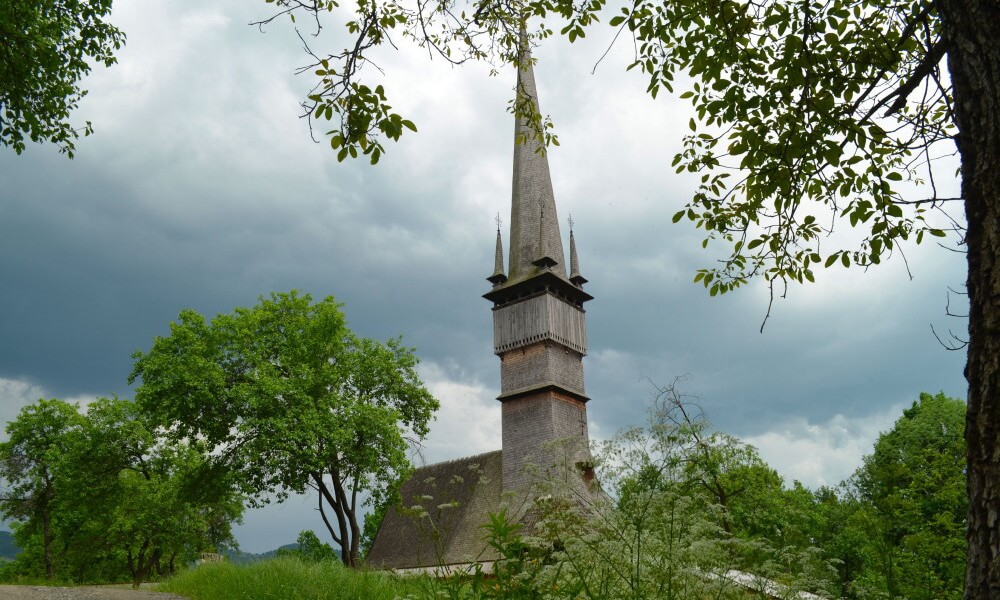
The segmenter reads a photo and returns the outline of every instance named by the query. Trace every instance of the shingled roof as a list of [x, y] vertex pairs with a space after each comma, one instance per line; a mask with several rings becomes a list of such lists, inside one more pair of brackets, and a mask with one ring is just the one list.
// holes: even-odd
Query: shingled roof
[[499, 512], [501, 505], [502, 477], [502, 455], [500, 450], [417, 468], [401, 490], [402, 506], [390, 509], [383, 520], [372, 547], [366, 558], [367, 564], [374, 568], [394, 570], [462, 565], [492, 561], [497, 557], [487, 546], [483, 527], [489, 520], [489, 513]]

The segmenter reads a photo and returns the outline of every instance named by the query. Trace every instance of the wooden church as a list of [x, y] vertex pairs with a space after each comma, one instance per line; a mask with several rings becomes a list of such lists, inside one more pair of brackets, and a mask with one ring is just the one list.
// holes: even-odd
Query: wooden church
[[[487, 564], [496, 558], [487, 547], [483, 525], [503, 508], [520, 520], [529, 522], [535, 484], [542, 480], [559, 479], [582, 499], [595, 492], [590, 455], [582, 358], [587, 351], [584, 303], [593, 298], [582, 289], [587, 280], [580, 275], [574, 236], [570, 230], [568, 275], [545, 147], [526, 118], [516, 116], [508, 268], [505, 273], [500, 229], [497, 233], [495, 264], [486, 298], [493, 306], [494, 350], [501, 360], [501, 382], [502, 446], [500, 450], [418, 468], [402, 488], [402, 505], [387, 512], [367, 557], [368, 566], [405, 572], [464, 569], [475, 563]], [[522, 33], [521, 52], [516, 91], [519, 102], [531, 102], [529, 114], [541, 115], [527, 41]]]

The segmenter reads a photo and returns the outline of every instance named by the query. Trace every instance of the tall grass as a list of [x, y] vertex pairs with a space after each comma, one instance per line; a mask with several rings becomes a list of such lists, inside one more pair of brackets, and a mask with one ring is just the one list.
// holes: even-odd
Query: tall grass
[[354, 600], [358, 599], [389, 600], [406, 596], [418, 582], [393, 577], [382, 573], [349, 570], [336, 561], [306, 562], [296, 558], [283, 557], [241, 566], [224, 563], [203, 565], [181, 573], [157, 586], [156, 590], [175, 593], [196, 600]]

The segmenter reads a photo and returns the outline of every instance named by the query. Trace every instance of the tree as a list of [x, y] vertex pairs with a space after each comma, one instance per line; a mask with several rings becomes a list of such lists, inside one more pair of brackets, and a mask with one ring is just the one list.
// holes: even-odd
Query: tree
[[862, 575], [866, 567], [865, 552], [872, 539], [871, 520], [858, 499], [837, 489], [823, 487], [815, 492], [815, 528], [812, 532], [813, 543], [824, 550], [825, 555], [834, 561], [837, 571], [837, 591], [834, 597], [855, 598], [855, 583]]
[[25, 575], [88, 582], [131, 580], [136, 586], [156, 569], [171, 573], [176, 566], [192, 561], [200, 552], [233, 543], [230, 524], [241, 516], [244, 505], [231, 486], [204, 485], [198, 478], [205, 464], [205, 450], [185, 442], [173, 442], [158, 437], [146, 426], [133, 402], [116, 398], [96, 400], [82, 415], [77, 405], [48, 399], [24, 408], [17, 419], [8, 425], [10, 440], [0, 446], [0, 464], [10, 489], [0, 506], [5, 517], [13, 519], [16, 536], [24, 551], [17, 557], [15, 567]]
[[0, 477], [8, 487], [0, 501], [0, 513], [4, 518], [24, 523], [15, 530], [15, 539], [23, 549], [33, 539], [40, 540], [44, 576], [51, 580], [55, 574], [55, 538], [60, 518], [58, 503], [64, 500], [65, 492], [62, 488], [62, 476], [66, 471], [65, 457], [84, 424], [84, 418], [79, 414], [78, 406], [55, 399], [41, 399], [35, 404], [24, 407], [16, 419], [6, 425], [9, 440], [0, 444]]
[[867, 456], [850, 483], [853, 493], [873, 512], [867, 530], [874, 543], [875, 565], [879, 586], [890, 598], [905, 597], [912, 600], [960, 598], [964, 573], [960, 566], [966, 551], [964, 523], [967, 512], [967, 499], [964, 488], [965, 446], [963, 435], [966, 408], [964, 402], [939, 395], [921, 394], [919, 401], [905, 411], [892, 429], [880, 436], [871, 455]]
[[86, 92], [79, 85], [80, 80], [90, 72], [93, 60], [109, 66], [116, 62], [114, 52], [124, 44], [125, 35], [106, 20], [111, 10], [112, 0], [5, 0], [0, 6], [0, 145], [11, 147], [19, 155], [26, 147], [26, 138], [34, 142], [52, 141], [71, 158], [80, 132], [89, 135], [93, 130], [89, 120], [81, 130], [69, 122], [70, 115]]
[[72, 450], [68, 459], [74, 467], [67, 478], [74, 499], [68, 506], [79, 518], [73, 544], [77, 564], [85, 567], [101, 557], [119, 573], [125, 571], [135, 588], [157, 570], [171, 574], [177, 567], [194, 561], [201, 552], [218, 552], [221, 547], [234, 545], [230, 524], [242, 517], [243, 499], [233, 486], [224, 481], [206, 481], [203, 476], [208, 464], [206, 450], [198, 444], [158, 436], [134, 402], [116, 398], [100, 399], [88, 408], [86, 435], [82, 443]]
[[339, 558], [333, 548], [328, 544], [322, 542], [314, 532], [310, 530], [303, 530], [299, 534], [296, 540], [296, 547], [293, 549], [278, 549], [278, 556], [284, 556], [297, 557], [303, 560], [311, 562], [320, 562], [337, 560]]
[[755, 575], [796, 585], [829, 585], [829, 568], [815, 542], [817, 503], [814, 494], [797, 482], [787, 490], [780, 475], [761, 458], [754, 447], [714, 428], [691, 397], [678, 392], [675, 383], [659, 389], [656, 406], [651, 412], [650, 432], [665, 441], [657, 444], [661, 454], [672, 455], [678, 470], [672, 477], [664, 477], [664, 470], [658, 470], [661, 485], [672, 480], [673, 492], [686, 497], [701, 497], [718, 519], [718, 526], [725, 532], [733, 565]]
[[137, 352], [130, 381], [142, 380], [136, 391], [137, 403], [175, 439], [196, 439], [212, 448], [220, 466], [235, 474], [243, 489], [264, 504], [272, 493], [280, 500], [289, 494], [314, 489], [322, 518], [346, 565], [356, 565], [362, 533], [359, 523], [361, 507], [381, 504], [397, 489], [395, 482], [409, 472], [408, 443], [422, 439], [438, 403], [418, 380], [416, 356], [396, 338], [383, 342], [353, 336], [332, 296], [313, 304], [311, 297], [294, 292], [273, 294], [252, 308], [238, 308], [209, 322], [192, 310], [182, 311], [167, 337], [157, 337], [148, 353]]
[[[522, 547], [490, 543], [515, 568], [498, 571], [501, 588], [529, 585], [541, 598], [691, 598], [800, 597], [800, 590], [827, 591], [833, 571], [810, 541], [796, 544], [790, 530], [802, 520], [795, 514], [799, 498], [807, 497], [801, 512], [813, 512], [813, 496], [799, 486], [785, 491], [779, 476], [759, 458], [753, 448], [714, 430], [689, 399], [671, 386], [663, 389], [645, 427], [632, 427], [601, 443], [596, 454], [603, 494], [582, 510], [571, 488], [557, 481], [541, 483], [533, 493], [539, 496], [530, 537], [517, 535]], [[486, 528], [494, 535], [507, 531], [499, 515]]]
[[[377, 160], [382, 136], [395, 140], [402, 127], [385, 125], [389, 107], [382, 85], [373, 90], [359, 81], [372, 48], [390, 41], [397, 31], [454, 63], [470, 60], [516, 63], [519, 29], [530, 16], [542, 21], [530, 34], [538, 39], [553, 34], [544, 20], [555, 21], [571, 42], [610, 13], [609, 24], [634, 37], [636, 54], [632, 65], [649, 76], [648, 92], [673, 91], [677, 74], [689, 75], [690, 87], [680, 95], [692, 100], [697, 115], [674, 166], [703, 175], [701, 188], [675, 220], [687, 219], [706, 231], [706, 240], [724, 243], [729, 257], [718, 267], [700, 270], [695, 276], [713, 294], [726, 293], [762, 276], [779, 295], [788, 284], [815, 280], [818, 265], [873, 265], [902, 250], [902, 243], [956, 231], [968, 254], [967, 290], [970, 304], [966, 375], [969, 385], [967, 422], [969, 514], [966, 599], [1000, 598], [1000, 524], [990, 514], [1000, 502], [1000, 362], [1000, 146], [1000, 8], [994, 0], [798, 0], [685, 0], [674, 2], [638, 0], [608, 7], [606, 1], [530, 0], [515, 3], [423, 1], [359, 2], [347, 26], [351, 42], [339, 53], [322, 56], [309, 49], [319, 81], [304, 106], [313, 119], [340, 120], [328, 133], [340, 159], [363, 152]], [[961, 159], [961, 198], [942, 198], [936, 193], [934, 165], [942, 144]], [[340, 4], [332, 0], [273, 0], [279, 15], [307, 13], [317, 28]], [[826, 237], [841, 220], [858, 230], [858, 243], [840, 246]], [[929, 218], [951, 204], [965, 208], [965, 223], [946, 213], [936, 220]], [[925, 196], [903, 197], [910, 184], [930, 184]], [[534, 118], [540, 136], [549, 137], [541, 120]]]

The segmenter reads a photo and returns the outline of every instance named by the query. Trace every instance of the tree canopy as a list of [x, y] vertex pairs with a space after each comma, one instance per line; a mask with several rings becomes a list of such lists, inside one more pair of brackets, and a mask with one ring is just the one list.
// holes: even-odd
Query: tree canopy
[[251, 308], [239, 308], [208, 321], [194, 311], [185, 310], [171, 326], [169, 336], [157, 338], [148, 352], [136, 354], [131, 381], [142, 380], [136, 391], [137, 403], [174, 438], [201, 440], [218, 456], [217, 466], [233, 474], [242, 490], [261, 503], [311, 489], [315, 491], [321, 515], [346, 564], [353, 565], [357, 559], [362, 535], [362, 508], [393, 500], [399, 481], [409, 471], [408, 446], [424, 437], [438, 403], [418, 379], [416, 355], [397, 338], [382, 342], [353, 335], [338, 304], [331, 296], [314, 303], [310, 295], [293, 292], [272, 294]]
[[147, 424], [132, 401], [107, 397], [91, 404], [83, 415], [77, 405], [53, 399], [27, 406], [7, 427], [10, 439], [0, 445], [0, 470], [6, 489], [0, 502], [0, 515], [12, 520], [15, 539], [23, 551], [5, 570], [8, 574], [85, 582], [131, 581], [136, 586], [154, 573], [167, 574], [194, 560], [202, 552], [217, 552], [221, 547], [235, 544], [229, 526], [243, 514], [243, 500], [232, 487], [200, 480], [207, 463], [204, 448], [181, 441], [162, 440]]
[[879, 437], [872, 454], [868, 455], [850, 483], [851, 490], [873, 513], [868, 520], [870, 557], [878, 567], [872, 570], [879, 575], [872, 583], [891, 597], [905, 597], [912, 600], [960, 598], [963, 578], [962, 559], [966, 554], [965, 523], [968, 505], [964, 483], [965, 456], [964, 427], [966, 407], [964, 402], [939, 395], [921, 394], [920, 399], [904, 412], [893, 428]]
[[59, 488], [64, 484], [63, 476], [67, 471], [65, 457], [70, 453], [72, 445], [85, 423], [76, 406], [54, 399], [42, 399], [36, 404], [23, 408], [15, 420], [7, 424], [6, 429], [9, 439], [0, 445], [0, 478], [7, 483], [7, 489], [0, 503], [0, 512], [7, 518], [24, 523], [19, 530], [18, 542], [23, 546], [25, 537], [31, 536], [40, 541], [44, 576], [51, 579], [55, 575], [54, 540], [62, 515], [58, 505], [65, 499]]
[[72, 158], [79, 134], [89, 135], [93, 130], [89, 120], [82, 127], [71, 124], [70, 117], [87, 91], [80, 87], [80, 80], [91, 71], [93, 61], [109, 66], [117, 62], [114, 54], [124, 43], [125, 35], [107, 21], [113, 0], [5, 0], [0, 6], [0, 145], [11, 147], [18, 155], [25, 150], [27, 140], [34, 142], [51, 142]]

